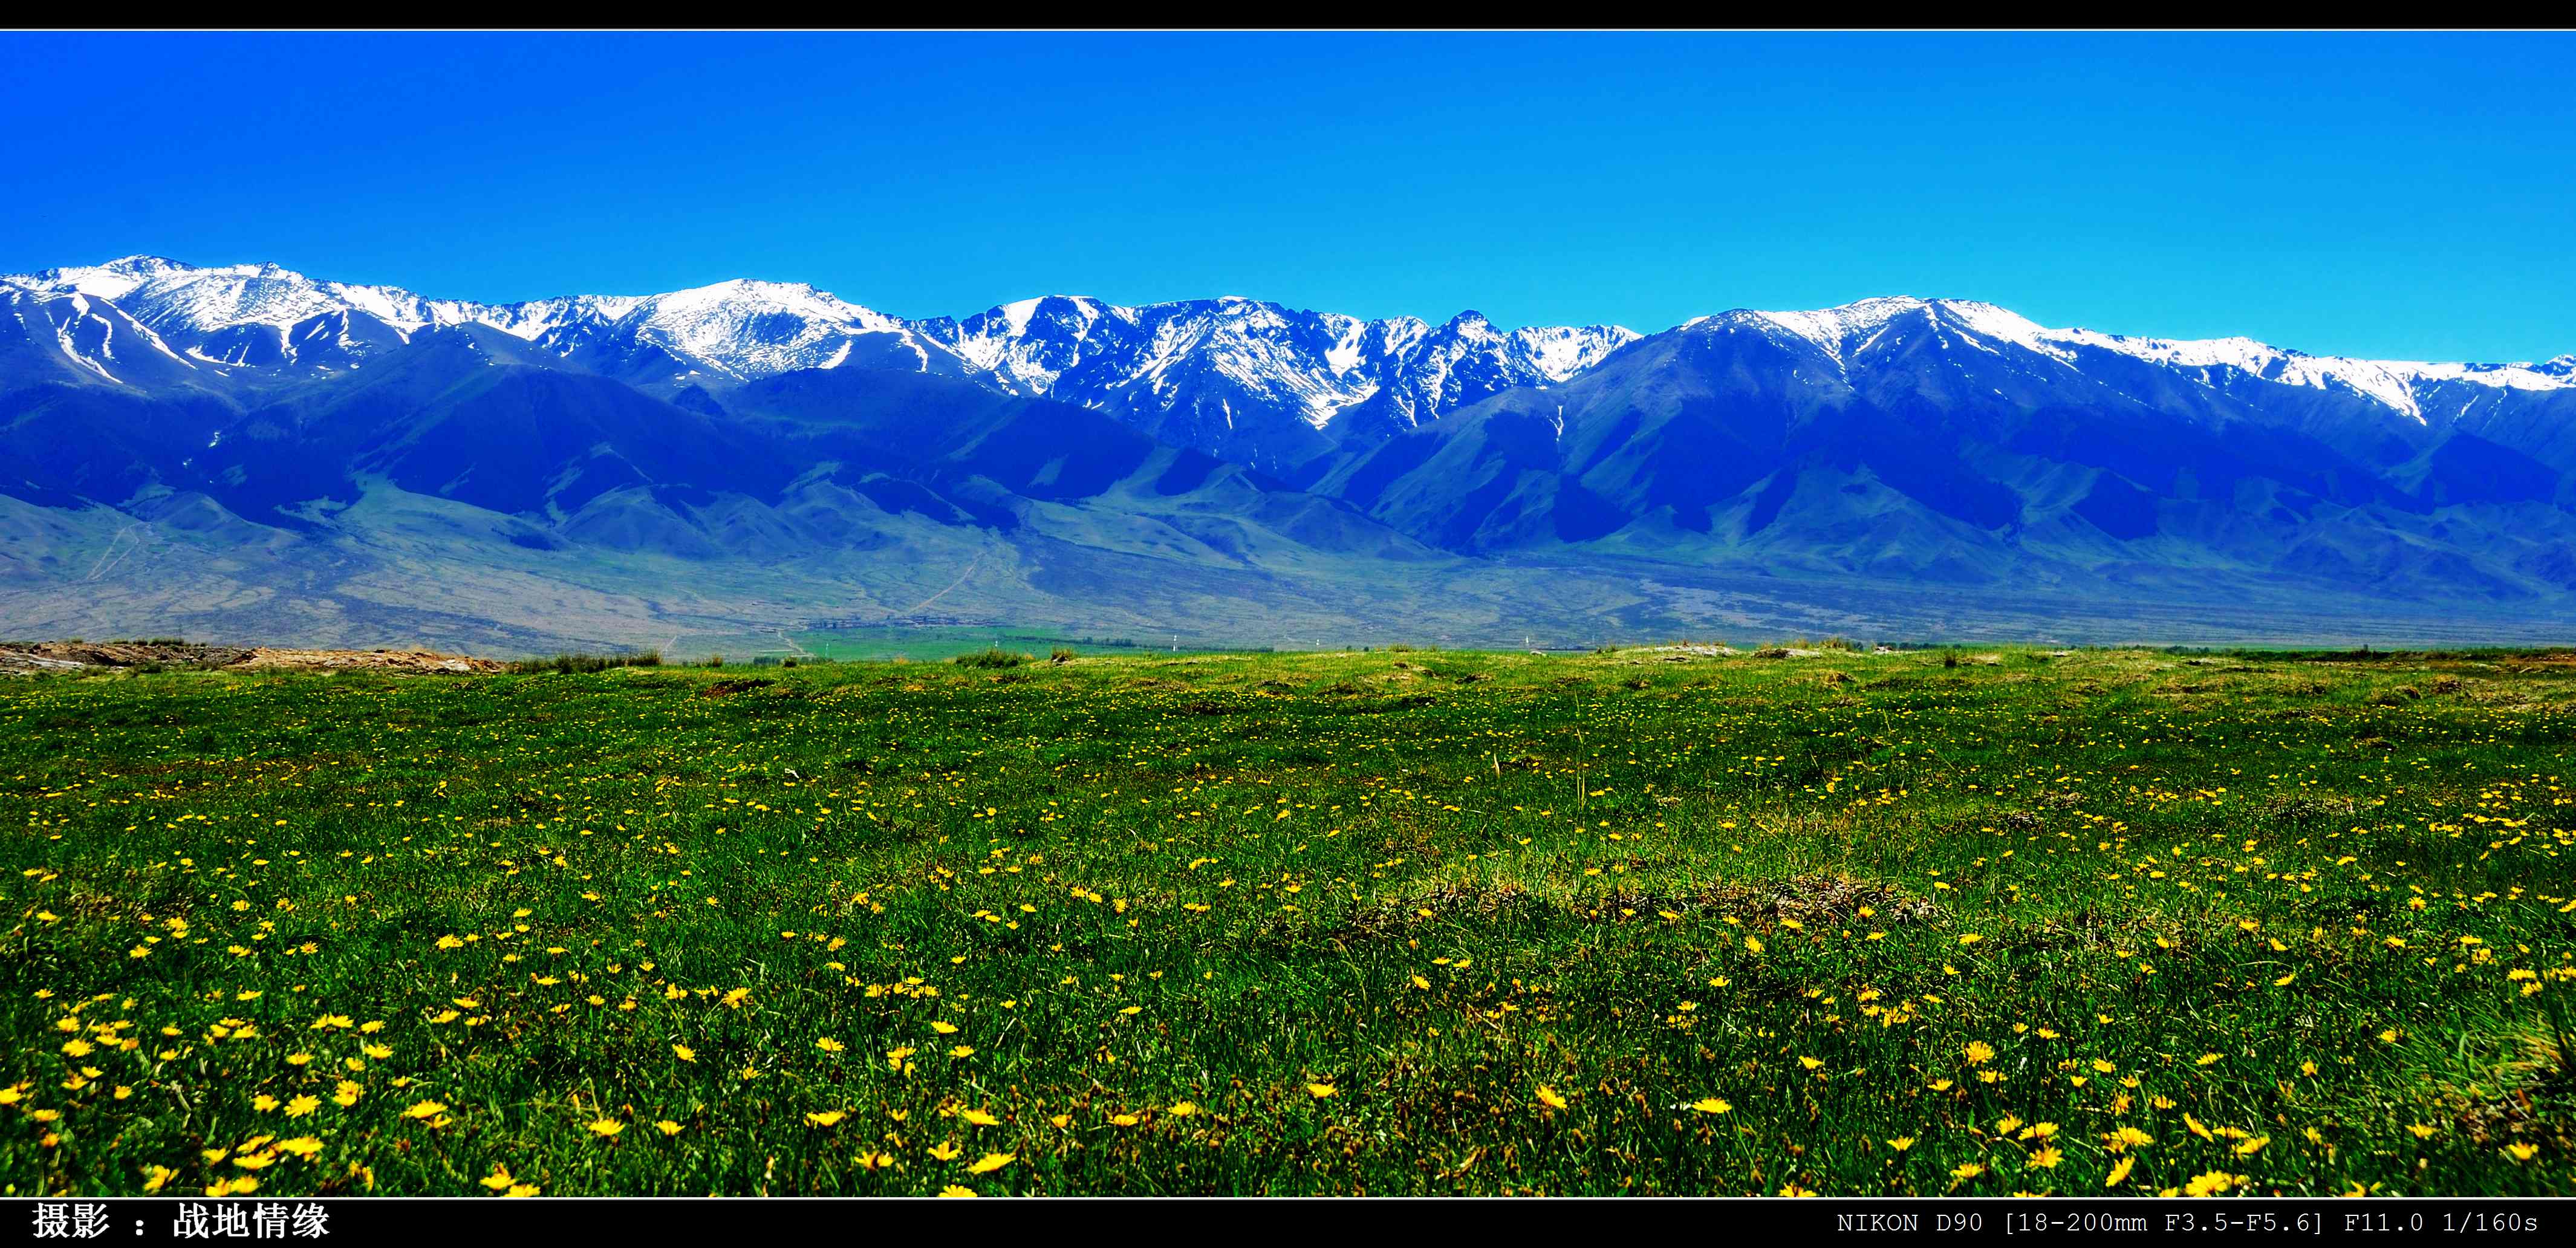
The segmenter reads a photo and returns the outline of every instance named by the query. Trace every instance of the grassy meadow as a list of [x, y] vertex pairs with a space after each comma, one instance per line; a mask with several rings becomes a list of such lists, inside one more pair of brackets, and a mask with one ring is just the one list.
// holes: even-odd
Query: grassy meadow
[[173, 672], [0, 680], [0, 816], [9, 832], [0, 976], [0, 1177], [10, 1193], [331, 1194], [1545, 1193], [2576, 1193], [2576, 875], [2576, 657], [2504, 652], [2409, 658], [2007, 650], [1760, 657], [1632, 648], [1579, 656], [1413, 651], [1286, 655], [1087, 655], [1008, 666], [878, 662], [467, 677]]

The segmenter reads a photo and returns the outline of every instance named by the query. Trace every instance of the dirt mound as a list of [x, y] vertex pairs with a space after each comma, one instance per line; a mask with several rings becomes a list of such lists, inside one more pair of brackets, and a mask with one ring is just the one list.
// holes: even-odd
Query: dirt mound
[[236, 664], [253, 653], [249, 648], [203, 645], [169, 641], [53, 641], [30, 643], [0, 643], [0, 668], [31, 670], [72, 670], [88, 667], [214, 668]]
[[1770, 882], [1714, 885], [1703, 891], [1700, 901], [1729, 912], [1767, 912], [1776, 918], [1794, 918], [1802, 922], [1837, 923], [1850, 921], [1864, 908], [1873, 911], [1871, 917], [1885, 924], [1927, 920], [1937, 912], [1931, 902], [1887, 884], [1860, 880], [1846, 876], [1812, 873]]
[[420, 651], [301, 649], [226, 646], [167, 641], [0, 643], [0, 671], [77, 671], [96, 668], [235, 670], [374, 670], [453, 674], [493, 673], [504, 670], [505, 665], [493, 660]]
[[1633, 661], [1687, 662], [1696, 659], [1731, 657], [1740, 653], [1732, 647], [1721, 645], [1693, 644], [1677, 644], [1663, 646], [1641, 647], [1632, 652], [1641, 657]]
[[423, 651], [282, 649], [262, 647], [250, 651], [246, 658], [231, 666], [243, 669], [283, 669], [316, 670], [356, 669], [448, 674], [498, 673], [507, 669], [505, 664], [496, 660]]

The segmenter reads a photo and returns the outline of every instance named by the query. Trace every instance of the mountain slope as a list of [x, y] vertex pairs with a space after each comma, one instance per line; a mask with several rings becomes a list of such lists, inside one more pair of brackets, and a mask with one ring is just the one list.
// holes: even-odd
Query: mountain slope
[[1163, 440], [1278, 471], [1325, 453], [1354, 436], [1371, 441], [1510, 386], [1561, 381], [1637, 336], [1616, 326], [1499, 331], [1471, 312], [1435, 329], [1409, 317], [1375, 322], [1236, 298], [1122, 307], [1083, 297], [1054, 296], [999, 306], [964, 320], [903, 321], [802, 284], [741, 280], [644, 297], [574, 296], [500, 305], [429, 299], [398, 288], [319, 281], [272, 264], [201, 267], [137, 255], [106, 263], [0, 278], [0, 300], [23, 322], [11, 339], [40, 348], [22, 365], [107, 384], [255, 392], [353, 370], [424, 331], [482, 325], [532, 344], [559, 367], [600, 374], [652, 392], [715, 391], [800, 369], [872, 369], [968, 377], [1000, 391], [1107, 411]]
[[[2524, 599], [2563, 592], [2576, 484], [2565, 465], [2572, 392], [2558, 369], [2370, 365], [2251, 350], [2218, 359], [2180, 344], [2041, 329], [1990, 305], [1883, 299], [1819, 313], [1728, 313], [1650, 337], [1557, 389], [1506, 391], [1340, 465], [1314, 485], [1429, 543], [1469, 554], [1582, 546], [1652, 557], [1946, 582], [1997, 583], [2019, 576], [2133, 575], [2135, 566], [2199, 567], [2317, 579], [2351, 592]], [[2456, 410], [2424, 400], [2466, 394]]]
[[2235, 612], [2282, 612], [2337, 623], [2435, 619], [2547, 628], [2576, 606], [2576, 359], [2483, 366], [2314, 357], [2241, 339], [2188, 342], [2043, 327], [1988, 303], [1891, 297], [1809, 312], [1728, 311], [1645, 337], [1614, 327], [1502, 330], [1481, 318], [1363, 320], [1235, 298], [1123, 307], [1077, 296], [1021, 300], [964, 319], [906, 321], [798, 284], [740, 281], [657, 295], [474, 304], [308, 278], [273, 266], [197, 267], [140, 257], [0, 280], [0, 605], [11, 622], [148, 618], [258, 619], [343, 641], [351, 618], [412, 621], [443, 636], [537, 637], [566, 620], [743, 620], [997, 618], [1097, 619], [1154, 630], [1196, 618], [1325, 632], [1360, 619], [1490, 629], [1603, 625], [1673, 630], [1744, 613], [1835, 628], [1862, 604], [1878, 620], [2133, 618], [2164, 610], [2188, 627]]

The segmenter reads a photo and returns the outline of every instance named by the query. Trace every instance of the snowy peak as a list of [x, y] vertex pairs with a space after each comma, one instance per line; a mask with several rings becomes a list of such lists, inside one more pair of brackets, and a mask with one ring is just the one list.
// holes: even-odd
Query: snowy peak
[[2080, 328], [2048, 328], [2000, 306], [1971, 300], [1881, 297], [1813, 311], [1736, 311], [1686, 322], [1684, 330], [1746, 329], [1814, 346], [1847, 373], [1896, 327], [1915, 321], [1937, 333], [1958, 335], [1966, 345], [1992, 353], [2014, 346], [2080, 372], [2086, 351], [2101, 351], [2163, 367], [2216, 387], [2235, 377], [2353, 394], [2419, 421], [2424, 420], [2423, 392], [2448, 382], [2522, 390], [2548, 390], [2576, 386], [2576, 356], [2562, 356], [2544, 364], [2453, 364], [2314, 356], [2243, 337], [2185, 340], [2118, 335]]
[[318, 281], [272, 263], [201, 267], [139, 254], [99, 265], [54, 269], [31, 275], [0, 277], [0, 281], [50, 293], [74, 293], [114, 301], [140, 319], [173, 330], [203, 333], [253, 324], [281, 328], [337, 313], [360, 312], [407, 333], [430, 324], [456, 324], [471, 318], [476, 305], [427, 300], [399, 288]]
[[957, 322], [942, 320], [916, 323], [927, 337], [955, 353], [967, 367], [1003, 389], [1016, 393], [1044, 396], [1054, 395], [1059, 378], [1088, 364], [1090, 373], [1099, 373], [1103, 360], [1131, 355], [1142, 340], [1140, 309], [1113, 306], [1087, 296], [1048, 295], [1000, 305]]
[[1482, 313], [1471, 309], [1460, 312], [1444, 325], [1444, 329], [1461, 337], [1472, 338], [1491, 338], [1497, 336], [1490, 322]]
[[458, 305], [473, 308], [472, 314], [455, 323], [480, 323], [528, 341], [540, 343], [570, 335], [597, 332], [620, 320], [645, 300], [637, 297], [599, 296], [568, 296], [501, 305]]
[[1399, 367], [1387, 381], [1385, 404], [1394, 423], [1401, 427], [1418, 426], [1465, 405], [1515, 387], [1554, 384], [1571, 378], [1641, 336], [1618, 326], [1537, 327], [1501, 332], [1480, 313], [1466, 310], [1434, 330], [1416, 322], [1390, 327], [1388, 338]]
[[39, 273], [2, 279], [31, 289], [75, 293], [112, 300], [121, 299], [138, 287], [192, 268], [162, 257], [133, 255], [94, 266], [78, 266], [50, 269]]
[[1898, 317], [1920, 312], [1932, 306], [1928, 301], [1901, 296], [1867, 299], [1827, 309], [1808, 311], [1741, 311], [1727, 315], [1731, 318], [1753, 318], [1816, 345], [1839, 362], [1853, 343], [1882, 330], [1888, 322]]
[[[10, 310], [63, 376], [104, 385], [258, 385], [354, 369], [430, 328], [483, 325], [532, 344], [534, 356], [661, 391], [746, 382], [798, 369], [845, 367], [933, 372], [1109, 412], [1164, 439], [1244, 462], [1275, 466], [1419, 426], [1510, 388], [1557, 386], [1599, 365], [1641, 335], [1616, 325], [1501, 328], [1473, 309], [1436, 324], [1412, 317], [1370, 319], [1305, 310], [1238, 295], [1131, 306], [1058, 293], [1004, 303], [961, 319], [905, 320], [805, 284], [744, 278], [646, 296], [575, 295], [502, 304], [428, 298], [398, 287], [322, 281], [274, 264], [197, 266], [153, 255], [136, 256], [0, 279]], [[1989, 302], [1884, 296], [1807, 312], [1740, 309], [1687, 322], [1680, 333], [1749, 333], [1820, 359], [1826, 375], [1846, 379], [1911, 358], [2000, 359], [2026, 378], [2106, 378], [2142, 363], [2219, 391], [2266, 383], [2354, 396], [2415, 421], [2455, 414], [2494, 394], [2576, 388], [2576, 354], [2534, 364], [2451, 364], [2314, 356], [2241, 337], [2184, 341], [2045, 326]]]
[[[1462, 312], [1437, 328], [1411, 317], [1371, 320], [1302, 310], [1239, 295], [1129, 307], [1079, 295], [1048, 295], [1002, 304], [963, 319], [904, 320], [839, 298], [807, 284], [741, 279], [648, 296], [579, 295], [503, 304], [428, 299], [401, 288], [320, 281], [270, 263], [205, 267], [139, 254], [102, 264], [0, 279], [35, 296], [103, 300], [166, 341], [174, 359], [213, 366], [221, 377], [254, 379], [283, 370], [354, 369], [372, 352], [400, 345], [425, 328], [480, 324], [507, 333], [575, 366], [653, 387], [748, 381], [802, 368], [897, 368], [965, 375], [1011, 393], [1050, 397], [1116, 413], [1208, 451], [1262, 442], [1271, 458], [1313, 452], [1312, 438], [1346, 412], [1381, 396], [1399, 425], [1410, 426], [1508, 386], [1563, 381], [1639, 335], [1620, 327], [1546, 327], [1501, 331], [1479, 312]], [[75, 366], [125, 385], [93, 357], [75, 355]]]
[[[958, 322], [918, 322], [924, 332], [997, 388], [1113, 411], [1141, 425], [1213, 453], [1261, 443], [1250, 459], [1312, 453], [1311, 432], [1336, 438], [1343, 414], [1375, 400], [1408, 427], [1504, 387], [1562, 380], [1639, 336], [1619, 327], [1550, 327], [1500, 332], [1480, 313], [1465, 311], [1436, 328], [1410, 316], [1373, 320], [1301, 310], [1237, 295], [1127, 307], [1079, 296], [1052, 295], [996, 307]], [[1477, 358], [1474, 384], [1452, 384], [1462, 361]], [[1295, 427], [1264, 429], [1265, 412], [1285, 416]]]
[[[802, 284], [743, 279], [645, 297], [579, 295], [504, 304], [428, 299], [401, 288], [320, 281], [274, 264], [194, 266], [158, 257], [134, 256], [102, 264], [0, 278], [0, 282], [47, 297], [70, 296], [106, 300], [176, 345], [181, 355], [215, 366], [227, 377], [236, 369], [352, 367], [369, 352], [401, 344], [424, 328], [482, 324], [586, 363], [659, 360], [675, 378], [698, 373], [743, 380], [798, 368], [828, 367], [851, 358], [850, 343], [869, 334], [910, 339], [908, 324]], [[930, 363], [917, 344], [909, 344], [908, 356], [920, 367]]]
[[738, 279], [639, 299], [607, 327], [606, 334], [623, 345], [656, 347], [715, 374], [743, 381], [797, 369], [835, 367], [850, 359], [854, 339], [871, 334], [910, 338], [910, 327], [899, 319], [842, 300], [807, 284]]
[[1685, 326], [1749, 327], [1768, 334], [1811, 344], [1842, 366], [1877, 344], [1894, 325], [1917, 322], [1928, 329], [1961, 331], [1988, 340], [2034, 347], [2048, 331], [2011, 311], [1992, 304], [1969, 300], [1877, 297], [1831, 308], [1807, 311], [1739, 310], [1690, 322]]
[[1563, 382], [1599, 363], [1620, 348], [1643, 336], [1620, 326], [1585, 326], [1579, 327], [1523, 328], [1510, 335], [1515, 349], [1530, 370], [1551, 382]]
[[2176, 340], [2120, 336], [2082, 329], [2042, 330], [2043, 342], [2034, 347], [2076, 365], [2081, 347], [2099, 349], [2166, 366], [2216, 386], [2231, 374], [2287, 385], [2351, 393], [2423, 422], [2427, 395], [2447, 383], [2463, 383], [2499, 389], [2534, 391], [2567, 388], [2576, 383], [2564, 370], [2554, 373], [2526, 364], [2478, 364], [2372, 360], [2332, 356], [2314, 356], [2240, 337], [2205, 340]]
[[736, 279], [705, 286], [651, 296], [636, 301], [635, 309], [663, 326], [716, 324], [735, 325], [762, 317], [788, 317], [803, 325], [824, 325], [856, 332], [893, 332], [905, 327], [900, 320], [842, 300], [805, 283], [783, 283], [746, 279]]

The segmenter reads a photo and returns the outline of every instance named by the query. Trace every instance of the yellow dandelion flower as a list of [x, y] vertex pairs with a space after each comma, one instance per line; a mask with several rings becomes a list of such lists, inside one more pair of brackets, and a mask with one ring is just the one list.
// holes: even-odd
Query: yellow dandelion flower
[[2189, 1196], [2202, 1197], [2223, 1193], [2237, 1185], [2239, 1178], [2223, 1170], [2214, 1170], [2195, 1177], [2186, 1185], [2185, 1191]]

